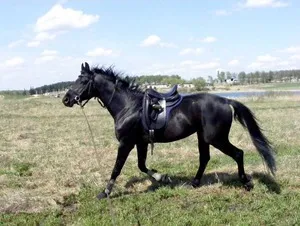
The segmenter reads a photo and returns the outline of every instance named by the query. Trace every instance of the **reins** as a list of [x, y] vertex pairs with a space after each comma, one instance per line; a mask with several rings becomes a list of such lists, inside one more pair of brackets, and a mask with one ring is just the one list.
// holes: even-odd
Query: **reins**
[[[105, 105], [100, 99], [101, 98], [96, 97], [98, 98], [96, 98], [101, 107], [106, 108], [108, 107], [106, 106], [110, 104], [114, 96], [116, 89], [116, 84], [115, 87], [111, 96], [111, 97], [107, 105]], [[85, 105], [88, 101], [84, 103]]]
[[[87, 101], [83, 104], [82, 105], [80, 101], [79, 103], [80, 107], [87, 123], [89, 131], [90, 131], [91, 139], [93, 144], [94, 152], [95, 156], [97, 156], [96, 159], [98, 166], [100, 166], [99, 157], [98, 159], [97, 153], [95, 141], [94, 137], [90, 124], [86, 115], [84, 111], [84, 105], [89, 101]], [[113, 209], [112, 203], [110, 197], [110, 196], [107, 192], [107, 200], [110, 213], [111, 218], [111, 222], [113, 226], [117, 225], [116, 224], [115, 219], [115, 213]]]
[[[93, 144], [94, 152], [95, 156], [97, 156], [96, 159], [98, 166], [100, 166], [99, 157], [98, 159], [97, 153], [95, 141], [94, 137], [90, 124], [86, 115], [84, 111], [84, 106], [88, 103], [90, 99], [86, 100], [83, 104], [80, 100], [80, 97], [84, 91], [80, 94], [80, 95], [75, 97], [75, 100], [78, 104], [82, 110], [84, 116], [88, 126], [89, 132], [90, 130], [91, 139]], [[110, 196], [107, 192], [106, 194], [107, 200], [111, 218], [111, 222], [113, 226], [117, 225], [116, 224], [115, 219], [115, 213], [113, 210], [112, 202], [111, 201]], [[116, 80], [115, 86], [112, 94], [107, 105], [104, 104], [98, 97], [96, 98], [101, 107], [106, 108], [111, 102], [113, 98], [116, 91], [117, 87], [118, 80]], [[88, 83], [87, 85], [89, 90], [88, 92], [90, 95], [91, 91], [91, 88], [93, 84], [93, 80], [91, 79]]]

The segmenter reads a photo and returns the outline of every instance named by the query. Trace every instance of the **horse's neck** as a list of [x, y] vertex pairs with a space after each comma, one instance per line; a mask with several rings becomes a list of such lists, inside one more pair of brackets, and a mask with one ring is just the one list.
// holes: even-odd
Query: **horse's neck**
[[101, 89], [97, 88], [97, 92], [96, 96], [101, 100], [106, 107], [109, 112], [114, 119], [122, 112], [123, 112], [130, 108], [134, 111], [137, 106], [142, 104], [141, 103], [142, 98], [136, 96], [128, 90], [116, 88], [115, 84], [114, 84], [110, 82], [98, 80], [97, 82], [96, 80], [96, 87], [99, 87], [102, 82], [101, 88], [102, 87]]
[[114, 95], [113, 94], [111, 102], [107, 105], [108, 112], [109, 111], [113, 118], [115, 118], [118, 113], [124, 109], [126, 104], [125, 103], [124, 97], [120, 95], [120, 93], [116, 91]]
[[132, 100], [127, 92], [122, 90], [115, 90], [117, 91], [112, 91], [104, 97], [105, 96], [101, 95], [99, 97], [103, 102], [109, 112], [114, 119], [119, 115], [119, 113], [123, 112], [126, 108], [130, 107], [130, 103]]

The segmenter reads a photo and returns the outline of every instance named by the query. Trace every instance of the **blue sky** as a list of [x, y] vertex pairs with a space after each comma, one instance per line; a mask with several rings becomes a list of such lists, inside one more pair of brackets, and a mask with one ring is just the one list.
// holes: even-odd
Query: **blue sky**
[[298, 69], [300, 62], [300, 1], [294, 0], [238, 0], [182, 1], [178, 0], [166, 1], [147, 1], [129, 0], [125, 1], [67, 0], [56, 1], [48, 0], [11, 0], [1, 2], [0, 15], [1, 34], [0, 39], [0, 90], [13, 89], [27, 89], [61, 81], [75, 80], [79, 73], [81, 63], [86, 61], [93, 65], [115, 65], [116, 69], [131, 75], [154, 74], [178, 74], [186, 79], [198, 77], [216, 76], [216, 71], [221, 70], [234, 72], [264, 70]]

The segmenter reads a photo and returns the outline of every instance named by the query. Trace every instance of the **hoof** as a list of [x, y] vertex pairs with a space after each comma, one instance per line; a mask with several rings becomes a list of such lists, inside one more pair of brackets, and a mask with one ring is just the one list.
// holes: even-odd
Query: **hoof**
[[100, 200], [106, 198], [107, 198], [107, 194], [104, 192], [102, 192], [97, 195], [97, 199]]
[[154, 173], [155, 173], [159, 172], [155, 169], [152, 169], [150, 170]]
[[200, 187], [200, 180], [199, 179], [196, 179], [192, 180], [191, 184], [193, 188], [197, 188]]
[[248, 191], [249, 191], [253, 189], [254, 187], [254, 185], [252, 181], [249, 181], [247, 182], [243, 185], [247, 192]]
[[160, 182], [161, 181], [163, 183], [167, 184], [172, 183], [172, 181], [170, 177], [166, 174], [162, 175]]

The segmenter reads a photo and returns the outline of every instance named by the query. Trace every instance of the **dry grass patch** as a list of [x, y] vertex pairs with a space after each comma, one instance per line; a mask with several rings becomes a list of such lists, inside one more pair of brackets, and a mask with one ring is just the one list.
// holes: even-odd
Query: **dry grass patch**
[[[1, 99], [0, 118], [0, 212], [10, 213], [19, 212], [43, 212], [48, 209], [52, 210], [64, 208], [70, 197], [81, 197], [83, 192], [88, 191], [87, 197], [93, 197], [95, 191], [102, 189], [110, 175], [116, 157], [118, 144], [114, 136], [113, 121], [109, 114], [94, 101], [90, 102], [84, 110], [91, 125], [95, 138], [96, 152], [92, 143], [91, 138], [84, 116], [78, 107], [71, 109], [63, 107], [60, 99], [40, 97], [42, 98], [12, 99]], [[196, 190], [185, 189], [183, 185], [193, 177], [198, 167], [197, 139], [194, 135], [186, 139], [168, 144], [156, 144], [153, 157], [149, 153], [148, 164], [149, 168], [154, 168], [173, 177], [173, 185], [164, 187], [152, 181], [138, 170], [135, 150], [131, 153], [127, 162], [117, 183], [115, 192], [117, 209], [121, 209], [118, 203], [125, 202], [128, 206], [130, 197], [138, 203], [144, 197], [146, 201], [154, 205], [151, 197], [165, 197], [170, 195], [175, 209], [179, 206], [193, 213], [193, 209], [201, 200], [193, 201], [187, 197], [203, 197], [205, 212], [219, 204], [211, 201], [215, 199], [221, 203], [226, 202], [220, 198], [227, 194], [231, 194], [230, 201], [234, 200], [234, 196], [244, 194], [251, 200], [251, 193], [244, 193], [237, 179], [236, 163], [231, 159], [225, 156], [219, 151], [211, 148], [212, 157], [203, 180], [203, 187]], [[266, 135], [273, 143], [278, 153], [278, 174], [276, 178], [284, 192], [295, 192], [299, 195], [300, 131], [300, 97], [287, 96], [283, 97], [275, 97], [245, 99], [241, 100], [253, 110], [260, 121]], [[258, 191], [269, 192], [268, 186], [276, 186], [262, 176], [265, 171], [264, 165], [255, 150], [247, 132], [237, 123], [233, 123], [230, 138], [233, 144], [246, 151], [245, 159], [246, 171], [253, 176]], [[239, 204], [231, 204], [233, 209], [244, 208]], [[162, 206], [167, 207], [167, 202], [163, 201]], [[84, 206], [85, 201], [79, 201], [75, 200]], [[120, 220], [122, 215], [124, 210], [120, 210]], [[185, 199], [189, 199], [184, 207]], [[78, 220], [77, 225], [84, 222]], [[259, 196], [255, 191], [253, 196]], [[154, 189], [157, 193], [152, 195]], [[212, 200], [207, 201], [209, 196]]]

